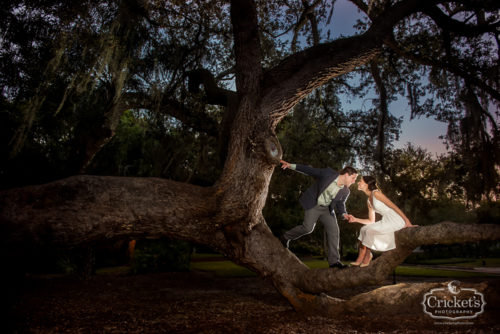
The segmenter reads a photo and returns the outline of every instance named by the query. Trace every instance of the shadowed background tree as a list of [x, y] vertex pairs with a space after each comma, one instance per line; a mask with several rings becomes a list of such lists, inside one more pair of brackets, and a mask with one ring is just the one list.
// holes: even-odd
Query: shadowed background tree
[[[356, 267], [343, 272], [310, 270], [278, 243], [267, 223], [277, 232], [298, 215], [296, 199], [309, 180], [292, 181], [286, 174], [272, 174], [279, 158], [335, 168], [358, 161], [370, 172], [377, 171], [387, 190], [415, 221], [434, 197], [455, 200], [458, 193], [465, 204], [476, 206], [482, 201], [495, 202], [499, 193], [497, 112], [498, 108], [498, 4], [494, 1], [351, 1], [363, 14], [356, 34], [348, 38], [333, 38], [329, 26], [335, 1], [153, 1], [125, 0], [107, 2], [86, 0], [75, 6], [58, 1], [11, 1], [1, 5], [2, 46], [0, 56], [2, 95], [1, 174], [0, 215], [3, 254], [34, 255], [39, 247], [80, 247], [122, 238], [169, 237], [206, 245], [268, 278], [296, 309], [332, 313], [349, 305], [319, 294], [339, 287], [374, 283], [380, 281], [418, 245], [499, 239], [498, 226], [443, 223], [398, 233], [398, 249], [384, 254], [367, 270], [358, 273]], [[389, 115], [388, 106], [399, 95], [408, 96], [413, 116], [427, 115], [450, 123], [446, 139], [454, 153], [435, 162], [419, 149], [391, 150], [391, 142], [397, 137], [400, 121]], [[344, 111], [337, 94], [358, 98], [377, 93], [369, 108]], [[37, 186], [30, 186], [76, 174], [80, 175]], [[450, 184], [443, 183], [443, 175], [449, 176]], [[437, 165], [441, 174], [428, 167]]]

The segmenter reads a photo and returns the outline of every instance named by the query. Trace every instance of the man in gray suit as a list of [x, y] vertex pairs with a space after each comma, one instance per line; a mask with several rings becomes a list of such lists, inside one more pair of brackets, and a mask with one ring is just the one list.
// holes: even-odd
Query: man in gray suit
[[303, 224], [295, 227], [285, 233], [281, 238], [284, 246], [288, 248], [291, 240], [295, 240], [305, 235], [312, 233], [318, 219], [323, 223], [327, 239], [328, 251], [327, 255], [330, 268], [338, 268], [342, 269], [347, 267], [340, 262], [339, 247], [339, 229], [335, 213], [335, 211], [345, 219], [347, 214], [345, 206], [345, 202], [350, 193], [349, 186], [355, 182], [358, 175], [357, 171], [352, 167], [346, 167], [339, 172], [335, 171], [330, 168], [319, 169], [299, 164], [291, 164], [281, 159], [282, 169], [291, 169], [316, 178], [316, 182], [307, 189], [301, 196], [299, 201], [304, 209], [305, 213]]

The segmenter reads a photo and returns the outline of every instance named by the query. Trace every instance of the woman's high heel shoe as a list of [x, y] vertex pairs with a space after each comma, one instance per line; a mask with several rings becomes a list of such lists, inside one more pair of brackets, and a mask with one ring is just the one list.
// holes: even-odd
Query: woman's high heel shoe
[[361, 262], [360, 267], [366, 267], [370, 265], [368, 264], [370, 264], [373, 257], [373, 255], [371, 252], [370, 254], [368, 263], [362, 263]]
[[351, 262], [350, 265], [355, 266], [360, 266], [361, 262]]

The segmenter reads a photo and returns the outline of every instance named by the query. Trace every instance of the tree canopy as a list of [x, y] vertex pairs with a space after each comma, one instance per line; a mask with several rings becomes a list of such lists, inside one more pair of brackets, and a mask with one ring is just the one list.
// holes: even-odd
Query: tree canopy
[[[1, 188], [0, 200], [3, 249], [27, 249], [50, 244], [73, 245], [122, 237], [168, 236], [207, 245], [272, 280], [275, 286], [297, 309], [339, 305], [316, 294], [336, 287], [368, 283], [382, 279], [419, 244], [461, 242], [500, 238], [497, 226], [440, 224], [398, 233], [398, 249], [376, 260], [376, 265], [358, 275], [309, 270], [274, 238], [262, 214], [274, 169], [284, 152], [287, 158], [339, 167], [359, 159], [393, 182], [417, 182], [422, 176], [403, 178], [401, 154], [391, 149], [391, 142], [398, 137], [400, 121], [389, 114], [389, 103], [402, 96], [408, 99], [412, 117], [425, 116], [448, 122], [448, 132], [443, 139], [453, 151], [449, 161], [459, 175], [466, 202], [498, 199], [500, 152], [498, 122], [499, 99], [499, 6], [497, 1], [350, 0], [361, 14], [352, 36], [338, 36], [332, 27], [337, 1], [316, 0], [234, 1], [193, 1], [91, 0], [69, 5], [61, 1], [16, 1], [2, 3], [0, 63], [1, 71]], [[357, 99], [372, 95], [367, 108], [346, 111], [339, 96]], [[72, 175], [78, 175], [42, 185], [26, 186], [55, 180]], [[91, 176], [82, 174], [119, 175], [123, 177]], [[440, 191], [447, 186], [437, 185], [430, 188]]]

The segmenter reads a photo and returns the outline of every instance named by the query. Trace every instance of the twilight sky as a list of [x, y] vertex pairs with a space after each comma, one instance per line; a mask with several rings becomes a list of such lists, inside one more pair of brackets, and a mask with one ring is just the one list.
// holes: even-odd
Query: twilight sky
[[[404, 147], [408, 142], [426, 149], [430, 152], [439, 154], [447, 152], [439, 136], [446, 134], [447, 126], [445, 123], [439, 122], [431, 118], [427, 118], [423, 117], [410, 120], [410, 108], [405, 97], [401, 97], [398, 101], [392, 102], [389, 106], [389, 110], [392, 115], [398, 117], [403, 116], [403, 122], [401, 128], [400, 141], [393, 143], [396, 148]], [[335, 4], [335, 8], [332, 20], [330, 26], [325, 28], [330, 28], [333, 37], [337, 37], [341, 35], [350, 36], [354, 33], [353, 25], [356, 23], [356, 19], [362, 15], [353, 4], [346, 0], [337, 0]], [[352, 108], [358, 108], [364, 101], [353, 101]], [[344, 101], [341, 102], [349, 109], [349, 105]]]

